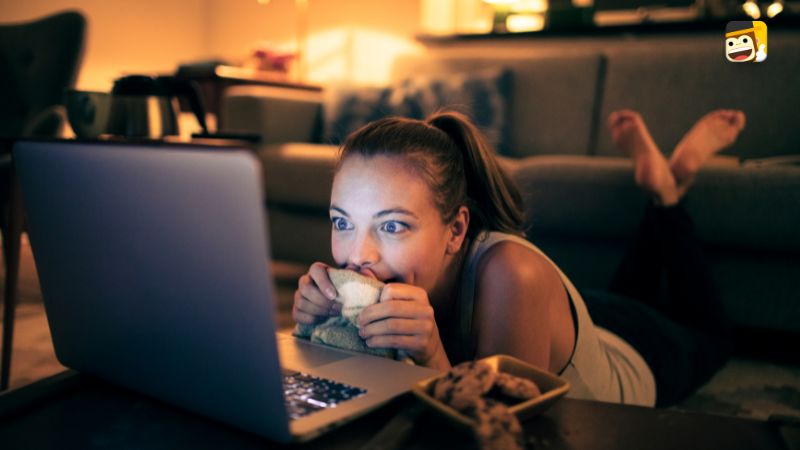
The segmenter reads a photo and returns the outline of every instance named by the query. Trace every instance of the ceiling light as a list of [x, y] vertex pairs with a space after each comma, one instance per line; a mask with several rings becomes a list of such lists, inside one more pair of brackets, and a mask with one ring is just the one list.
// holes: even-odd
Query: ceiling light
[[773, 3], [769, 5], [766, 11], [767, 17], [772, 18], [779, 14], [783, 11], [784, 7], [783, 2], [779, 1], [774, 1]]
[[747, 15], [754, 19], [759, 19], [761, 15], [760, 9], [759, 8], [755, 1], [749, 0], [742, 5], [742, 8]]

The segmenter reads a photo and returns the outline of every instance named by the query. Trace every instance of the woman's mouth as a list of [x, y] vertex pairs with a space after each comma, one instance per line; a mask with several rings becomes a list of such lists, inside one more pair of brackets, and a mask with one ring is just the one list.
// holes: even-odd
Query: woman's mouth
[[363, 268], [362, 269], [356, 270], [356, 272], [367, 277], [377, 280], [381, 280], [379, 278], [372, 270]]

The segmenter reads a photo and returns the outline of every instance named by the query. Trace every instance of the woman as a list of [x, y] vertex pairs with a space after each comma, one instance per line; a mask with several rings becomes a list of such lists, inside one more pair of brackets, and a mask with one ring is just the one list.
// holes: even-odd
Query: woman
[[[461, 114], [445, 111], [422, 121], [398, 118], [380, 119], [354, 132], [343, 144], [331, 193], [332, 253], [337, 265], [386, 282], [379, 302], [364, 309], [359, 318], [360, 332], [369, 347], [402, 349], [419, 364], [447, 371], [456, 362], [498, 353], [509, 354], [566, 377], [573, 384], [572, 396], [608, 401], [641, 404], [668, 404], [687, 394], [721, 365], [724, 359], [698, 360], [694, 348], [722, 349], [724, 328], [695, 316], [695, 311], [668, 317], [645, 304], [646, 296], [633, 301], [611, 293], [593, 295], [588, 306], [569, 280], [539, 249], [524, 239], [521, 200], [516, 187], [501, 169], [478, 130]], [[660, 237], [646, 231], [659, 223], [659, 230], [683, 219], [680, 202], [705, 159], [732, 142], [745, 121], [741, 111], [716, 111], [701, 119], [677, 147], [670, 165], [659, 153], [638, 115], [628, 110], [611, 114], [609, 122], [616, 143], [635, 160], [637, 184], [654, 198], [636, 241], [611, 290], [649, 291], [652, 271], [660, 275], [671, 258], [661, 253], [648, 253], [652, 246], [664, 247]], [[335, 289], [328, 277], [325, 264], [317, 262], [301, 278], [294, 298], [293, 317], [297, 323], [312, 324], [339, 313]], [[677, 235], [691, 252], [684, 255], [701, 268], [675, 283], [711, 285], [689, 225], [682, 226], [666, 238], [672, 246]], [[679, 359], [687, 372], [677, 384], [664, 357]], [[702, 303], [718, 318], [719, 303], [712, 289]], [[649, 272], [638, 274], [639, 264], [647, 259]], [[674, 350], [692, 350], [687, 357], [675, 355]], [[588, 310], [599, 317], [594, 325]]]

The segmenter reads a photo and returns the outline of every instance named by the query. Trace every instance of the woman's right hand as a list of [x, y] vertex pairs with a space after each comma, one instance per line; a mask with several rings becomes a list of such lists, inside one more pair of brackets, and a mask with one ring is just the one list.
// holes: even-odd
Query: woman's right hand
[[341, 304], [334, 301], [337, 295], [336, 290], [329, 277], [327, 270], [329, 266], [321, 262], [316, 262], [310, 266], [308, 272], [299, 278], [298, 288], [295, 292], [292, 312], [293, 318], [298, 324], [314, 324], [341, 313]]

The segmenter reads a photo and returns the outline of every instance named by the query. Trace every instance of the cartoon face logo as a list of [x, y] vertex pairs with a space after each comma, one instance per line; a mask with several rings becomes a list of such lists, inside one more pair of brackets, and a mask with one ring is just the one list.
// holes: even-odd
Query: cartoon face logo
[[740, 37], [730, 37], [726, 39], [726, 57], [729, 61], [736, 62], [745, 62], [753, 60], [756, 56], [755, 39], [755, 34], [751, 32], [738, 36]]
[[767, 55], [767, 32], [766, 25], [761, 21], [732, 21], [727, 24], [725, 38], [725, 55], [728, 61], [735, 62], [761, 62], [765, 60]]

